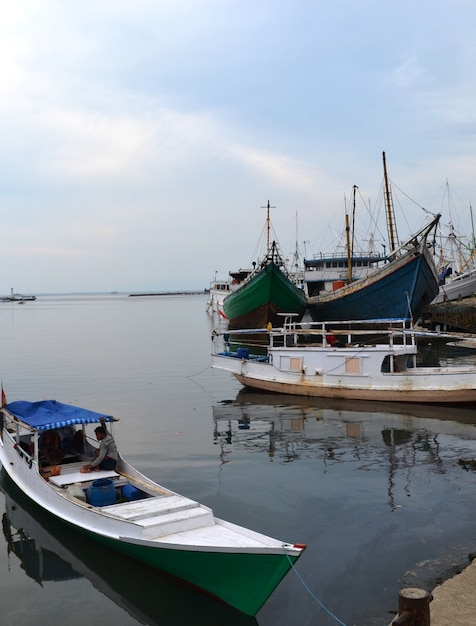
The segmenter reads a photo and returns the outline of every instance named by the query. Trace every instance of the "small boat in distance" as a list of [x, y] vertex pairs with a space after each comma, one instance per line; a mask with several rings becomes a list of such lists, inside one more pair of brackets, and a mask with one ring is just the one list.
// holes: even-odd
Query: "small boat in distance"
[[11, 288], [11, 292], [9, 296], [0, 297], [0, 302], [18, 302], [35, 301], [37, 296], [33, 295], [26, 295], [15, 293], [14, 292], [13, 288]]
[[11, 479], [24, 494], [49, 514], [104, 546], [189, 583], [248, 615], [255, 615], [302, 553], [305, 546], [281, 541], [214, 517], [211, 509], [153, 482], [125, 461], [120, 454], [115, 470], [83, 473], [83, 465], [91, 460], [90, 446], [73, 445], [56, 466], [44, 467], [44, 434], [67, 434], [70, 441], [85, 440], [87, 424], [110, 423], [116, 420], [111, 416], [50, 400], [36, 402], [20, 401], [2, 405], [0, 416], [0, 462]]
[[299, 321], [302, 317], [307, 307], [307, 299], [303, 288], [287, 269], [276, 241], [270, 239], [271, 222], [270, 217], [270, 204], [268, 200], [266, 226], [267, 230], [266, 253], [263, 259], [255, 269], [236, 290], [227, 295], [223, 302], [224, 315], [229, 319], [229, 330], [239, 329], [265, 328], [270, 324], [274, 326], [280, 324], [280, 313], [294, 313]]
[[230, 293], [237, 290], [243, 282], [253, 271], [253, 269], [240, 269], [234, 272], [229, 272], [229, 276], [228, 280], [218, 280], [215, 273], [215, 279], [210, 283], [209, 296], [207, 303], [207, 313], [216, 313], [225, 319], [226, 317], [223, 311], [223, 301]]
[[[428, 331], [418, 331], [409, 325], [407, 320], [380, 320], [306, 323], [305, 327], [287, 320], [282, 328], [260, 333], [253, 331], [252, 341], [247, 344], [247, 332], [215, 333], [211, 367], [231, 372], [243, 386], [270, 392], [313, 397], [412, 403], [476, 404], [476, 366], [417, 366], [418, 342], [456, 341], [464, 336], [453, 333], [444, 334]], [[259, 334], [262, 338], [261, 344], [255, 339]]]

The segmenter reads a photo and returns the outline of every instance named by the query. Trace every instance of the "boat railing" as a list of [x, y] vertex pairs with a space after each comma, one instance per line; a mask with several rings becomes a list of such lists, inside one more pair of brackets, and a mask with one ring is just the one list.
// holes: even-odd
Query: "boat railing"
[[349, 320], [326, 322], [298, 322], [294, 320], [297, 314], [281, 314], [283, 321], [282, 326], [274, 328], [269, 324], [267, 328], [213, 331], [212, 340], [219, 336], [224, 344], [224, 353], [233, 356], [238, 356], [237, 350], [244, 347], [251, 353], [258, 355], [265, 354], [267, 348], [306, 346], [329, 346], [329, 341], [331, 334], [339, 341], [340, 347], [360, 345], [373, 345], [386, 343], [392, 347], [394, 344], [406, 346], [415, 346], [417, 332], [408, 318], [396, 318], [365, 320]]
[[391, 349], [395, 346], [417, 348], [420, 341], [441, 340], [461, 341], [467, 336], [460, 333], [425, 330], [414, 326], [409, 318], [396, 318], [310, 322], [295, 322], [296, 314], [280, 314], [284, 320], [282, 326], [274, 328], [269, 324], [267, 328], [228, 330], [213, 330], [212, 340], [219, 339], [224, 345], [214, 345], [213, 353], [239, 357], [241, 352], [236, 352], [241, 348], [245, 348], [249, 354], [258, 358], [266, 356], [268, 348], [299, 347], [304, 348], [314, 346], [329, 347], [331, 334], [339, 341], [341, 347], [366, 347], [387, 344]]
[[[285, 313], [284, 323], [282, 328], [270, 333], [270, 343], [273, 336], [292, 336], [295, 344], [299, 343], [307, 338], [319, 338], [322, 345], [326, 345], [327, 340], [331, 334], [348, 345], [357, 343], [379, 342], [386, 339], [391, 346], [396, 342], [405, 345], [414, 345], [416, 341], [414, 328], [410, 319], [406, 318], [391, 318], [367, 320], [352, 320], [311, 322], [301, 323], [293, 321], [292, 316]], [[285, 345], [290, 345], [290, 340], [285, 340]]]
[[34, 459], [34, 456], [28, 452], [27, 448], [32, 442], [31, 435], [21, 435], [19, 425], [17, 424], [15, 429], [11, 429], [11, 425], [4, 421], [1, 435], [3, 438], [7, 437], [11, 440], [11, 444], [21, 459], [31, 467]]

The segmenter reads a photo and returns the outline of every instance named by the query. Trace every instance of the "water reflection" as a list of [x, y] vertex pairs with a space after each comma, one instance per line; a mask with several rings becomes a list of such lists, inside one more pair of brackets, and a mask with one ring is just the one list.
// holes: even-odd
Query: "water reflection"
[[[436, 406], [305, 398], [264, 393], [242, 389], [234, 400], [222, 402], [213, 407], [213, 441], [220, 449], [221, 463], [229, 463], [234, 451], [266, 454], [269, 461], [283, 464], [318, 460], [328, 472], [337, 464], [353, 463], [360, 472], [384, 471], [387, 478], [388, 504], [393, 511], [396, 507], [395, 486], [398, 479], [404, 494], [410, 497], [412, 472], [415, 468], [424, 466], [426, 470], [438, 475], [446, 472], [447, 463], [471, 450], [476, 454], [476, 415], [474, 409]], [[442, 437], [445, 443], [443, 453], [441, 443]]]
[[99, 545], [94, 541], [73, 531], [35, 505], [22, 494], [2, 469], [0, 477], [0, 486], [5, 495], [5, 512], [2, 518], [2, 527], [9, 558], [18, 558], [25, 573], [41, 585], [45, 581], [59, 582], [84, 577], [88, 579], [98, 591], [105, 595], [140, 623], [161, 626], [184, 624], [211, 626], [233, 625], [238, 626], [257, 626], [256, 619], [244, 615], [188, 586], [176, 581], [149, 568]]

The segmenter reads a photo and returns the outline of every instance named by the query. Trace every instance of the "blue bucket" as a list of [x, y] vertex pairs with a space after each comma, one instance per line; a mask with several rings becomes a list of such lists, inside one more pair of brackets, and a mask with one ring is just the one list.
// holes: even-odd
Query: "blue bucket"
[[123, 497], [129, 501], [139, 500], [143, 498], [144, 494], [138, 489], [131, 485], [127, 484], [122, 487], [121, 492]]
[[111, 479], [105, 478], [94, 480], [88, 490], [87, 495], [88, 501], [91, 505], [99, 507], [114, 504], [116, 503], [116, 493], [114, 485]]

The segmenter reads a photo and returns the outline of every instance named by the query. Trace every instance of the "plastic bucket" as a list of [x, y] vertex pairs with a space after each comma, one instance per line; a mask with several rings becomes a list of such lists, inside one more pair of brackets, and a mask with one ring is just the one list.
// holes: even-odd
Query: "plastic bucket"
[[87, 493], [88, 501], [91, 505], [100, 507], [116, 503], [116, 492], [112, 479], [103, 478], [105, 479], [100, 479], [94, 480], [89, 488]]
[[130, 501], [139, 500], [143, 498], [144, 494], [138, 489], [131, 485], [127, 484], [122, 487], [121, 491], [122, 495], [126, 500]]
[[245, 360], [249, 359], [249, 351], [247, 348], [241, 347], [237, 349], [236, 355], [238, 359], [245, 359]]

